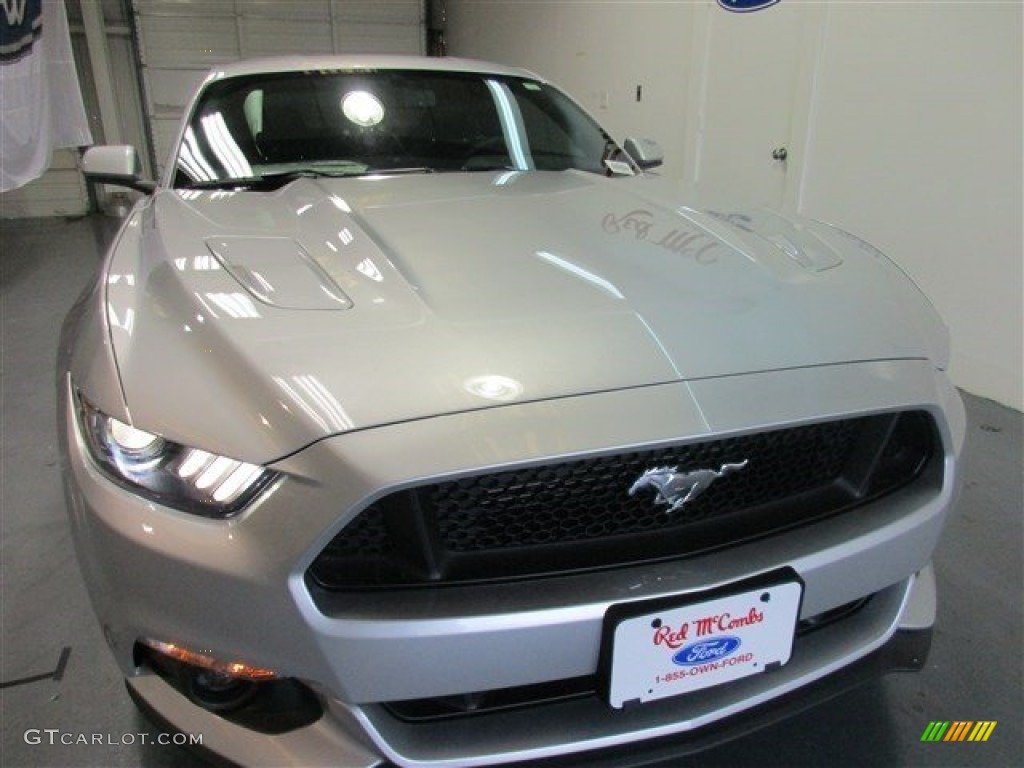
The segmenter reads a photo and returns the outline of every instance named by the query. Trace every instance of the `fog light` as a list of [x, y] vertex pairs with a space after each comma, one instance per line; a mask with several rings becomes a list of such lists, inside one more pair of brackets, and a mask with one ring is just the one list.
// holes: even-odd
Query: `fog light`
[[157, 652], [174, 659], [209, 672], [211, 681], [217, 677], [236, 680], [259, 682], [269, 680], [278, 676], [271, 670], [257, 667], [238, 661], [220, 661], [208, 653], [202, 653], [190, 650], [179, 645], [143, 638], [142, 643]]
[[223, 714], [240, 708], [252, 700], [261, 687], [260, 683], [268, 682], [278, 678], [273, 671], [237, 661], [220, 661], [208, 653], [200, 653], [175, 644], [144, 638], [139, 642], [166, 660], [162, 665], [168, 674], [177, 680], [177, 686], [190, 700], [208, 710]]
[[[135, 644], [133, 657], [137, 666], [157, 674], [176, 691], [196, 705], [242, 728], [265, 734], [283, 734], [308, 726], [322, 717], [323, 709], [317, 696], [306, 686], [294, 679], [275, 676], [273, 672], [239, 662], [219, 662], [207, 653], [199, 653], [174, 644], [140, 638]], [[236, 676], [241, 671], [247, 672], [248, 678]], [[142, 703], [143, 712], [149, 709]]]
[[257, 683], [201, 668], [182, 668], [182, 679], [186, 693], [191, 700], [210, 711], [223, 711], [237, 709], [249, 701], [257, 692]]

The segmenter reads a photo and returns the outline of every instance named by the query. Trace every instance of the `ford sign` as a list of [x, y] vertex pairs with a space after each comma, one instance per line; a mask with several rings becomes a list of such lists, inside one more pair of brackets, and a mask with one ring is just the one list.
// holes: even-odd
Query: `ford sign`
[[743, 13], [744, 12], [751, 12], [764, 9], [779, 2], [779, 0], [718, 0], [718, 4], [723, 8], [730, 11]]
[[723, 636], [715, 638], [697, 641], [685, 647], [673, 656], [672, 660], [676, 665], [685, 666], [692, 666], [725, 658], [734, 653], [741, 646], [741, 640], [734, 636]]

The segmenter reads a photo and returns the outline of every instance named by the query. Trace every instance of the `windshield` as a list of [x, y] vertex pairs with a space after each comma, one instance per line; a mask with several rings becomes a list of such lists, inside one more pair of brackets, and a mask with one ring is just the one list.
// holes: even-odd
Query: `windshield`
[[358, 175], [372, 173], [475, 171], [501, 169], [562, 171], [570, 168], [596, 173], [623, 172], [623, 163], [605, 163], [614, 155], [625, 161], [620, 150], [595, 121], [558, 90], [546, 84], [523, 78], [455, 72], [407, 71], [356, 71], [352, 72], [299, 72], [230, 78], [210, 83], [202, 94], [187, 125], [176, 159], [175, 187], [212, 187], [236, 181], [255, 182], [305, 175]]

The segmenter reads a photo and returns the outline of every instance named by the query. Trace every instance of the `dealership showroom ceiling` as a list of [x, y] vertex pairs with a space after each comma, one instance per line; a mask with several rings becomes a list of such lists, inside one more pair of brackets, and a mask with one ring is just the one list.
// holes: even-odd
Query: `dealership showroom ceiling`
[[1024, 2], [994, 0], [0, 0], [0, 763], [4, 766], [334, 766], [338, 768], [1024, 766]]

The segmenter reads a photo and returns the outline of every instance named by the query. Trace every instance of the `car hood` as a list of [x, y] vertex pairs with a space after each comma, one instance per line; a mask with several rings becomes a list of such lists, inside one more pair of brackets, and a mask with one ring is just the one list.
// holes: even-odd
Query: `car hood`
[[251, 461], [269, 462], [329, 435], [391, 423], [513, 403], [749, 372], [856, 361], [928, 356], [928, 304], [889, 262], [861, 242], [823, 225], [762, 212], [697, 211], [672, 202], [650, 178], [607, 178], [575, 172], [484, 172], [333, 179], [301, 178], [276, 191], [160, 191], [133, 214], [107, 266], [107, 315], [125, 402], [134, 424], [177, 440]]

